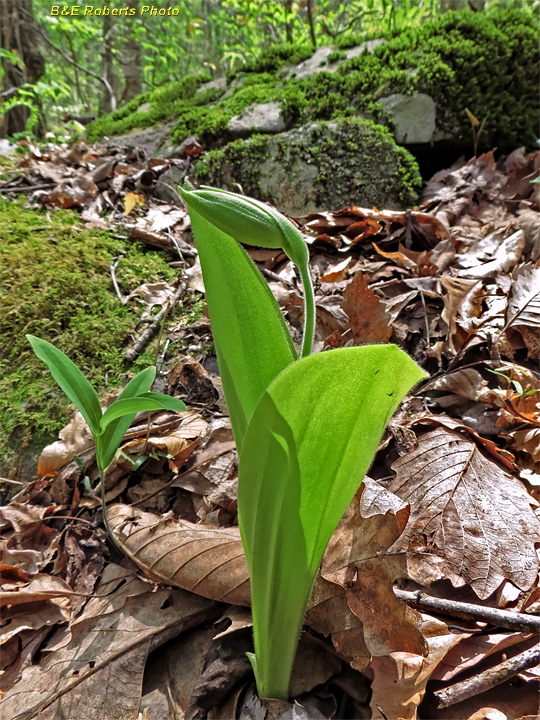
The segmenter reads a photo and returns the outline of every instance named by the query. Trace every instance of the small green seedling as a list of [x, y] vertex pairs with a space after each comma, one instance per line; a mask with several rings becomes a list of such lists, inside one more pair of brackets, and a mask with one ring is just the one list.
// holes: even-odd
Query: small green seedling
[[[188, 206], [199, 254], [217, 355], [239, 456], [238, 510], [240, 531], [251, 578], [255, 654], [249, 653], [261, 698], [287, 699], [290, 676], [301, 627], [316, 574], [328, 541], [368, 470], [387, 422], [409, 389], [427, 375], [394, 344], [339, 349], [310, 356], [315, 319], [313, 291], [309, 273], [307, 248], [299, 231], [285, 217], [256, 200], [204, 186], [197, 191], [189, 184], [179, 190]], [[265, 281], [239, 243], [282, 249], [299, 269], [304, 291], [304, 330], [302, 358], [298, 358], [280, 310]]]
[[56, 382], [81, 413], [87, 422], [95, 441], [96, 459], [101, 480], [101, 494], [105, 526], [113, 541], [117, 544], [109, 527], [105, 506], [104, 473], [113, 460], [126, 432], [138, 412], [146, 411], [167, 410], [181, 412], [186, 410], [185, 404], [178, 399], [159, 393], [149, 392], [156, 374], [156, 368], [151, 366], [137, 374], [127, 385], [115, 401], [103, 412], [96, 391], [79, 369], [67, 356], [49, 342], [31, 335], [26, 335], [35, 353], [47, 366]]

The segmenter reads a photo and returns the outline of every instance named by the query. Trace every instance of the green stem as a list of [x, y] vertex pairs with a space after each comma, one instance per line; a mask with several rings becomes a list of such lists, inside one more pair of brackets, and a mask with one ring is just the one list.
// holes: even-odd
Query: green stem
[[301, 356], [306, 357], [311, 353], [315, 329], [315, 301], [313, 287], [308, 262], [305, 265], [299, 266], [299, 269], [303, 287], [304, 299], [304, 318], [303, 341]]
[[103, 520], [106, 531], [113, 544], [121, 553], [125, 555], [125, 552], [115, 537], [109, 523], [109, 520], [107, 515], [105, 495], [105, 472], [106, 468], [103, 468], [98, 462], [98, 467], [100, 478], [100, 484], [102, 508]]

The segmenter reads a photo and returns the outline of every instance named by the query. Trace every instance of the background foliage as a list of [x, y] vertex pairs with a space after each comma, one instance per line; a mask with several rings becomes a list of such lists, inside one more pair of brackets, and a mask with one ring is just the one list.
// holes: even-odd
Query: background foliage
[[[180, 81], [188, 74], [204, 71], [211, 77], [223, 76], [255, 62], [261, 50], [286, 45], [298, 57], [309, 55], [315, 46], [334, 44], [338, 47], [353, 44], [358, 38], [393, 33], [410, 26], [416, 26], [444, 10], [468, 5], [464, 0], [302, 0], [188, 0], [170, 5], [180, 12], [175, 16], [141, 16], [142, 0], [131, 0], [96, 3], [95, 7], [122, 8], [129, 6], [137, 11], [133, 17], [89, 16], [51, 16], [51, 0], [33, 0], [31, 6], [37, 24], [41, 50], [45, 60], [45, 72], [37, 82], [25, 84], [16, 97], [1, 98], [0, 116], [17, 103], [27, 103], [31, 110], [25, 130], [31, 131], [37, 127], [37, 105], [46, 118], [49, 130], [67, 129], [62, 124], [67, 115], [99, 115], [121, 106], [139, 93], [157, 88], [170, 81]], [[537, 10], [538, 0], [469, 0], [469, 7], [489, 11], [500, 6]], [[3, 48], [1, 56], [5, 74], [6, 63], [21, 62], [13, 48]]]

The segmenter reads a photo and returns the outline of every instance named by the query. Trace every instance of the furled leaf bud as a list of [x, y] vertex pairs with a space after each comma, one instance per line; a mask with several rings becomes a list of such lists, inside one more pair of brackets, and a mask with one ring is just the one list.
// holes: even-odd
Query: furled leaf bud
[[186, 203], [212, 224], [241, 243], [267, 248], [281, 248], [292, 261], [300, 268], [307, 266], [309, 256], [307, 247], [299, 231], [284, 217], [272, 208], [254, 199], [238, 194], [205, 186], [195, 189], [186, 181], [184, 188], [178, 188]]

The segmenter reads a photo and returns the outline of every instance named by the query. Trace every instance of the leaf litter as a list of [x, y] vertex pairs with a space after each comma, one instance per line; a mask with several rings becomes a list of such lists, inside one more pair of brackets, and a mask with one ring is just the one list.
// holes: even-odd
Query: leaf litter
[[[538, 567], [540, 476], [540, 265], [540, 212], [534, 180], [540, 168], [540, 153], [520, 149], [497, 161], [491, 152], [437, 173], [426, 185], [420, 210], [402, 212], [353, 207], [311, 214], [297, 221], [310, 247], [318, 314], [315, 350], [374, 342], [396, 342], [430, 373], [431, 378], [404, 402], [388, 429], [372, 467], [331, 540], [314, 587], [291, 684], [294, 704], [261, 705], [254, 693], [253, 678], [245, 654], [251, 646], [249, 578], [236, 522], [237, 461], [207, 319], [168, 330], [167, 346], [189, 348], [189, 355], [166, 365], [166, 391], [186, 401], [188, 413], [137, 416], [106, 479], [109, 519], [126, 557], [110, 545], [102, 529], [95, 457], [87, 429], [77, 415], [41, 455], [38, 476], [0, 511], [2, 646], [0, 718], [245, 718], [249, 717], [461, 719], [534, 717], [537, 709], [538, 673], [528, 669], [503, 675], [505, 656], [519, 657], [534, 645], [533, 621], [540, 609]], [[0, 192], [9, 198], [24, 191], [33, 205], [78, 209], [84, 222], [142, 241], [152, 250], [170, 253], [183, 281], [199, 294], [204, 290], [185, 208], [159, 200], [159, 176], [176, 162], [189, 172], [189, 161], [147, 160], [140, 148], [86, 145], [82, 140], [71, 149], [39, 150], [29, 143], [20, 169], [0, 185]], [[282, 253], [254, 249], [249, 251], [266, 275], [295, 340], [300, 339], [302, 303], [293, 269]], [[437, 708], [439, 689], [459, 699], [463, 681], [480, 676], [487, 667], [500, 674], [500, 688], [480, 687], [475, 695], [446, 708]], [[133, 293], [151, 322], [153, 306], [164, 307], [176, 290], [171, 284], [148, 283]], [[517, 613], [531, 632], [516, 632], [482, 618], [482, 608]], [[450, 610], [436, 614], [422, 607], [422, 597], [443, 598]], [[476, 608], [471, 617], [450, 614], [464, 601]], [[414, 593], [416, 610], [398, 597], [393, 588]]]

